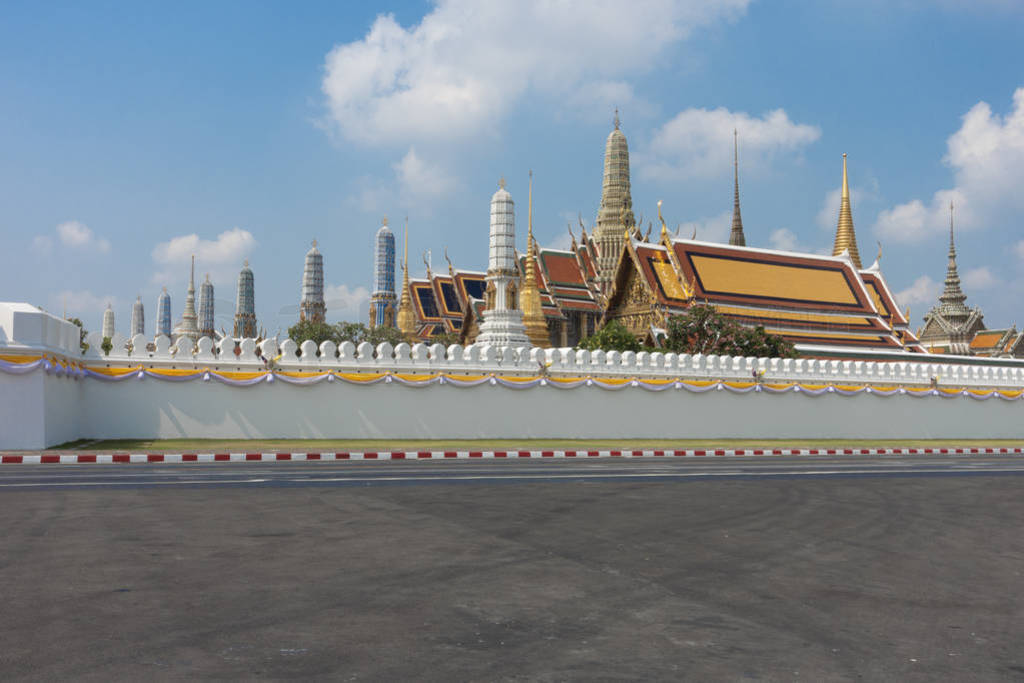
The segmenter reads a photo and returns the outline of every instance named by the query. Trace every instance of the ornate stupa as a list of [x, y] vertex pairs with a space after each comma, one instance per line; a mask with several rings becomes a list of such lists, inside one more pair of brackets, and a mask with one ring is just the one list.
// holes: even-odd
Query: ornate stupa
[[738, 178], [738, 133], [734, 128], [734, 203], [729, 245], [744, 246], [746, 245], [740, 210], [740, 204]]
[[317, 248], [317, 242], [314, 238], [311, 249], [306, 253], [302, 284], [302, 295], [300, 307], [300, 321], [324, 322], [326, 310], [324, 298], [324, 282], [323, 257]]
[[924, 316], [925, 323], [919, 333], [920, 342], [931, 351], [959, 354], [969, 354], [970, 344], [977, 331], [984, 330], [983, 315], [979, 308], [971, 309], [966, 304], [966, 296], [962, 290], [958, 271], [954, 238], [953, 205], [951, 201], [950, 206], [950, 236], [947, 267], [943, 293], [939, 296], [939, 303]]
[[374, 283], [370, 301], [369, 324], [371, 328], [378, 326], [394, 327], [395, 323], [396, 310], [395, 275], [395, 237], [389, 228], [385, 217], [375, 236], [374, 265]]
[[198, 324], [198, 316], [196, 311], [195, 302], [194, 269], [195, 258], [193, 254], [191, 264], [190, 277], [182, 319], [180, 323], [174, 331], [175, 338], [188, 337], [194, 342], [198, 340], [200, 336]]
[[615, 269], [625, 243], [625, 231], [633, 227], [635, 222], [630, 191], [629, 153], [626, 139], [620, 128], [620, 120], [616, 108], [614, 120], [614, 128], [606, 140], [601, 204], [598, 214], [593, 236], [598, 251], [597, 268], [597, 281], [601, 291], [607, 294], [611, 288]]
[[162, 335], [170, 338], [172, 334], [172, 329], [171, 322], [172, 318], [171, 311], [171, 298], [165, 286], [158, 298], [157, 306], [156, 331], [155, 337]]
[[112, 338], [115, 333], [115, 317], [110, 302], [103, 314], [102, 325], [102, 337], [107, 338]]
[[528, 339], [533, 346], [544, 347], [549, 345], [550, 341], [546, 319], [542, 307], [542, 303], [537, 281], [537, 249], [532, 230], [532, 170], [530, 176], [528, 207], [528, 222], [527, 251], [524, 264], [520, 302], [523, 313], [523, 322]]
[[523, 314], [518, 304], [519, 275], [516, 263], [515, 243], [514, 204], [502, 178], [491, 200], [490, 219], [489, 259], [486, 277], [485, 306], [477, 342], [501, 346], [529, 346], [523, 323]]
[[130, 327], [130, 335], [133, 336], [141, 334], [145, 334], [144, 330], [145, 326], [145, 317], [143, 304], [141, 300], [141, 296], [137, 296], [137, 301], [133, 304]]
[[402, 334], [410, 341], [414, 339], [416, 332], [416, 325], [415, 316], [412, 305], [409, 276], [408, 257], [408, 217], [406, 217], [404, 240], [403, 268], [403, 280], [397, 317], [397, 325]]
[[198, 317], [199, 332], [201, 336], [205, 336], [216, 340], [214, 324], [214, 288], [210, 280], [209, 274], [206, 274], [204, 282], [200, 286]]
[[847, 155], [843, 153], [843, 167], [841, 201], [838, 222], [833, 251], [833, 256], [840, 256], [845, 251], [856, 268], [860, 269], [862, 266], [857, 245], [850, 204], [850, 198], [847, 169]]
[[253, 272], [249, 267], [249, 263], [246, 259], [238, 277], [233, 335], [236, 338], [255, 338], [257, 334], [257, 328], [254, 301], [254, 279]]

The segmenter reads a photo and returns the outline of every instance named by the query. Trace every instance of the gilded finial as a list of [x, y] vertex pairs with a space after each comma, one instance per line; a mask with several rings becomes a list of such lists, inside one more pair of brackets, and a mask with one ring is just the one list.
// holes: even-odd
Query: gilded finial
[[445, 245], [444, 250], [444, 257], [448, 265], [449, 273], [452, 278], [455, 276], [454, 269], [451, 261], [448, 255], [447, 248]]
[[661, 224], [661, 234], [663, 240], [668, 236], [667, 226], [662, 214], [662, 207], [663, 201], [659, 199], [657, 203], [658, 217], [659, 221]]
[[317, 247], [318, 243], [316, 239], [314, 238], [312, 241], [312, 245], [315, 249]]
[[387, 226], [388, 224], [388, 219], [386, 215], [382, 217], [382, 224], [383, 226]]
[[244, 258], [243, 267], [248, 268], [249, 266], [249, 260]]
[[499, 180], [499, 186], [502, 190], [506, 188], [506, 181], [504, 177], [505, 176], [501, 176]]
[[620, 121], [618, 108], [616, 107], [614, 111], [614, 120], [613, 118], [614, 127], [616, 130], [620, 129]]
[[567, 222], [567, 230], [570, 236], [571, 240], [571, 248], [574, 252], [579, 248], [574, 234], [571, 228], [571, 223]]

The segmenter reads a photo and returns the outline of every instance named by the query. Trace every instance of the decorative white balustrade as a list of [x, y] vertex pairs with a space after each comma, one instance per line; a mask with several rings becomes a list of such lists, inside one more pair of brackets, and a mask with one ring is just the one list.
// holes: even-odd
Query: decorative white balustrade
[[549, 349], [515, 349], [479, 344], [463, 346], [388, 344], [323, 343], [265, 340], [244, 339], [239, 344], [227, 338], [218, 343], [204, 337], [195, 344], [183, 337], [173, 347], [169, 338], [159, 336], [147, 351], [148, 339], [140, 335], [131, 340], [115, 339], [110, 355], [106, 355], [94, 344], [81, 359], [87, 364], [101, 364], [113, 367], [193, 367], [214, 366], [224, 370], [258, 370], [269, 366], [290, 371], [316, 371], [429, 373], [438, 372], [524, 376], [538, 375], [700, 379], [749, 381], [756, 378], [771, 383], [907, 385], [1008, 388], [1024, 387], [1024, 367], [950, 364], [906, 361], [886, 362], [798, 358], [794, 359], [712, 356], [654, 352], [587, 351], [569, 348]]

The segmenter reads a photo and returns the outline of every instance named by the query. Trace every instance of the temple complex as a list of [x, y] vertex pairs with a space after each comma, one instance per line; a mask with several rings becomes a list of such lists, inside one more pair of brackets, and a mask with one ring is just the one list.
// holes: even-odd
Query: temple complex
[[[607, 300], [603, 321], [618, 320], [642, 340], [655, 344], [670, 315], [680, 314], [695, 302], [714, 304], [720, 313], [746, 326], [760, 326], [793, 342], [802, 354], [836, 356], [855, 351], [923, 351], [884, 280], [878, 260], [865, 270], [860, 264], [850, 208], [846, 159], [844, 154], [843, 189], [834, 257], [675, 238], [670, 236], [659, 208], [661, 239], [655, 244], [629, 236]], [[734, 217], [739, 216], [737, 190]]]

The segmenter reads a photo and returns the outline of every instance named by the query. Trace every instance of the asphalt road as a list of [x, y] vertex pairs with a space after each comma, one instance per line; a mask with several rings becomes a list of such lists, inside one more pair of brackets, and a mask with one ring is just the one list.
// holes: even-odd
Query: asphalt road
[[0, 467], [0, 605], [0, 678], [79, 679], [286, 678], [362, 680], [1024, 680], [1024, 458], [955, 458], [776, 458], [575, 462], [434, 462]]

